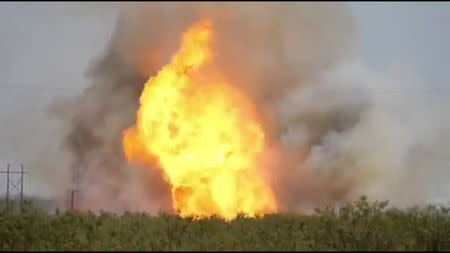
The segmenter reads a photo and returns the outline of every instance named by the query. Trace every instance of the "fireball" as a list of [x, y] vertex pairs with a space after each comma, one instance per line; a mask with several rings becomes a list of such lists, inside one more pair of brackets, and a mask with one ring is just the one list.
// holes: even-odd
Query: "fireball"
[[255, 217], [278, 211], [272, 190], [263, 175], [258, 159], [265, 147], [265, 139], [264, 130], [258, 118], [258, 112], [248, 97], [227, 81], [211, 64], [214, 58], [211, 47], [213, 32], [212, 21], [202, 20], [190, 26], [183, 34], [178, 52], [174, 55], [169, 64], [165, 66], [154, 76], [147, 81], [140, 97], [140, 106], [137, 112], [135, 125], [125, 130], [123, 136], [123, 146], [126, 159], [130, 162], [135, 162], [150, 168], [159, 168], [171, 189], [173, 208], [182, 217], [203, 218], [216, 216], [230, 221], [240, 215]]

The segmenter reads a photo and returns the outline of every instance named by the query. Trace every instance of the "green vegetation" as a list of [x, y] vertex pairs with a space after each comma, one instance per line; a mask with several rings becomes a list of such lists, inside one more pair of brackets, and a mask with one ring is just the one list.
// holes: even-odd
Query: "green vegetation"
[[6, 251], [17, 250], [71, 250], [101, 250], [105, 251], [122, 250], [149, 250], [161, 251], [184, 250], [243, 250], [272, 251], [311, 250], [450, 250], [450, 209], [433, 207], [415, 208], [404, 211], [386, 208], [386, 203], [370, 203], [364, 198], [337, 211], [329, 209], [319, 210], [314, 215], [306, 216], [277, 214], [258, 219], [239, 218], [230, 223], [215, 219], [195, 221], [164, 215], [157, 217], [151, 217], [144, 214], [125, 214], [120, 216], [104, 213], [97, 215], [90, 213], [60, 213], [50, 215], [28, 208], [22, 215], [3, 212], [0, 216], [0, 250]]

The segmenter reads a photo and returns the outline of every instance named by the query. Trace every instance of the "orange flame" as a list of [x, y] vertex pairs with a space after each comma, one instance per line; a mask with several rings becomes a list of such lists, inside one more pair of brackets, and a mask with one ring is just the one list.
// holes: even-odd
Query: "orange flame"
[[258, 169], [257, 160], [265, 145], [263, 128], [258, 122], [254, 107], [245, 96], [226, 82], [216, 80], [219, 79], [204, 68], [213, 60], [210, 46], [212, 35], [212, 23], [207, 20], [193, 24], [183, 35], [180, 49], [172, 59], [171, 63], [167, 65], [155, 76], [148, 80], [141, 95], [136, 126], [125, 130], [123, 137], [123, 143], [125, 155], [129, 162], [134, 161], [147, 165], [157, 166], [161, 168], [166, 179], [171, 186], [173, 206], [181, 217], [203, 218], [216, 215], [230, 221], [240, 214], [250, 217], [254, 217], [275, 212], [277, 208], [272, 191]]

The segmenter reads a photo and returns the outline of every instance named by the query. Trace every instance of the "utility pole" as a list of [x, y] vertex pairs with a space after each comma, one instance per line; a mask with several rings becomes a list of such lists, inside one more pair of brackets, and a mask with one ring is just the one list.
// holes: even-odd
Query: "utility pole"
[[20, 197], [20, 207], [22, 213], [23, 211], [23, 177], [24, 173], [23, 164], [21, 164], [21, 178], [20, 183], [21, 181]]
[[70, 200], [70, 210], [73, 211], [74, 209], [74, 201], [75, 193], [76, 193], [79, 191], [75, 189], [71, 189], [70, 191], [71, 195]]
[[6, 211], [9, 211], [9, 181], [10, 183], [9, 175], [10, 165], [8, 162], [7, 167], [7, 186], [6, 201]]
[[76, 196], [79, 192], [80, 187], [79, 186], [79, 179], [81, 171], [80, 171], [81, 169], [80, 168], [76, 168], [74, 171], [73, 177], [72, 180], [72, 185], [70, 189], [70, 210], [71, 212], [75, 210], [76, 209], [75, 205], [76, 200], [75, 198]]
[[71, 190], [71, 201], [70, 205], [71, 211], [73, 211], [74, 201], [74, 190]]
[[[12, 189], [19, 193], [20, 199], [20, 205], [21, 213], [23, 210], [23, 203], [24, 203], [23, 199], [23, 195], [24, 175], [28, 172], [24, 171], [24, 167], [22, 163], [19, 170], [11, 170], [9, 162], [7, 165], [7, 170], [5, 171], [0, 171], [0, 173], [6, 173], [7, 175], [7, 181], [6, 188], [7, 186], [6, 193], [6, 210], [9, 211], [10, 207], [10, 198], [11, 190], [9, 189]], [[20, 174], [20, 180], [14, 182], [11, 178], [11, 174]], [[18, 187], [19, 185], [20, 183], [20, 188]]]

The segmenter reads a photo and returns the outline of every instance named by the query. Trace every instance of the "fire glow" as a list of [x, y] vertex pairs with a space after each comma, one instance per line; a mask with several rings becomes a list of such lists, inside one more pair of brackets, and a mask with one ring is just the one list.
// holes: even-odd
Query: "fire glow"
[[210, 43], [213, 37], [212, 23], [207, 19], [192, 24], [183, 34], [180, 47], [169, 64], [163, 67], [156, 75], [148, 80], [140, 97], [140, 106], [137, 112], [136, 125], [126, 130], [123, 136], [124, 153], [129, 163], [134, 162], [144, 166], [161, 168], [165, 180], [171, 185], [173, 209], [182, 217], [203, 218], [217, 216], [227, 220], [232, 220], [240, 214], [249, 217], [255, 217], [278, 211], [272, 190], [262, 175], [258, 165], [258, 157], [265, 148], [265, 138], [263, 128], [259, 121], [254, 106], [245, 95], [228, 83], [219, 72], [210, 67], [213, 60], [213, 56]]

